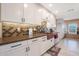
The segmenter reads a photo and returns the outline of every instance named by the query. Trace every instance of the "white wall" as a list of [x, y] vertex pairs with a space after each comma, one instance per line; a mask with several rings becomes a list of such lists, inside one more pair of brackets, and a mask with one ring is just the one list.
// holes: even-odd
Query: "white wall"
[[56, 30], [59, 34], [60, 37], [63, 38], [64, 34], [63, 23], [64, 25], [64, 19], [62, 18], [58, 18], [57, 21], [57, 26]]

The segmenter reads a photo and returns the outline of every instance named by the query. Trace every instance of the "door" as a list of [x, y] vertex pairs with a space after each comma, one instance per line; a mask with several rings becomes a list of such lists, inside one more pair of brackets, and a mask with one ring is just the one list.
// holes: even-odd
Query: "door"
[[52, 46], [52, 41], [51, 40], [47, 40], [47, 49], [50, 49]]
[[34, 20], [33, 19], [33, 7], [34, 9], [33, 4], [24, 4], [24, 13], [25, 23], [30, 23], [31, 25]]
[[5, 15], [6, 11], [5, 13], [6, 9], [6, 4], [5, 3], [1, 3], [1, 7], [0, 5], [1, 11], [0, 10], [1, 14], [1, 21], [6, 19]]
[[27, 51], [28, 51], [27, 47], [28, 49], [27, 41], [19, 41], [21, 42], [17, 42], [5, 45], [0, 46], [0, 55], [7, 56], [27, 56]]
[[45, 39], [41, 41], [40, 46], [40, 55], [41, 55], [47, 51], [48, 50], [47, 47], [47, 42], [48, 44], [47, 39], [46, 41]]
[[[30, 49], [29, 48], [28, 55], [29, 56], [39, 56], [40, 54], [40, 41], [39, 43], [38, 39], [35, 39], [31, 41], [28, 41], [28, 45]], [[30, 42], [31, 42], [31, 43], [30, 44]]]
[[[23, 8], [24, 8], [22, 3], [5, 3], [5, 15], [6, 19], [3, 20], [6, 21], [17, 22], [21, 22], [21, 20], [23, 16]], [[4, 6], [3, 5], [3, 7], [4, 7]]]

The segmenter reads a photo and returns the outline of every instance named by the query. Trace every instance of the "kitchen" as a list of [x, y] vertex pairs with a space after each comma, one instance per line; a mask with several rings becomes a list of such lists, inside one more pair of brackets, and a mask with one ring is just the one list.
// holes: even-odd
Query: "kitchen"
[[[1, 13], [0, 16], [1, 14], [0, 25], [0, 55], [5, 56], [40, 56], [42, 55], [47, 51], [61, 40], [64, 36], [64, 35], [61, 36], [59, 32], [56, 31], [56, 27], [57, 23], [56, 24], [56, 19], [55, 15], [48, 10], [43, 4], [37, 3], [39, 4], [35, 3], [25, 3], [27, 4], [23, 3], [1, 3], [0, 6]], [[55, 41], [54, 35], [57, 34], [58, 34], [58, 37]]]
[[[79, 16], [78, 18], [79, 12], [78, 14], [79, 9], [78, 5], [79, 5], [78, 3], [0, 3], [0, 56], [43, 56], [47, 55], [46, 56], [50, 54], [50, 56], [61, 56], [66, 55], [70, 56], [70, 55], [74, 56], [75, 55], [79, 55], [79, 51], [78, 53], [79, 47], [78, 49], [79, 43], [79, 34], [78, 36], [79, 32]], [[56, 50], [53, 52], [51, 51], [54, 50]], [[58, 51], [56, 51], [57, 50], [58, 48]]]

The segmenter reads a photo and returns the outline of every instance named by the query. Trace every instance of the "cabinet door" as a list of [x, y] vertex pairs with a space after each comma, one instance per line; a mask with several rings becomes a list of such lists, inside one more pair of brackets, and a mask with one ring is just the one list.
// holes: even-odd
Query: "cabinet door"
[[6, 19], [3, 20], [6, 21], [17, 22], [21, 22], [21, 18], [23, 17], [23, 4], [21, 3], [6, 3], [5, 6], [5, 13]]
[[[28, 42], [29, 45], [27, 46], [29, 46], [30, 50], [28, 52], [28, 56], [39, 56], [40, 54], [40, 42], [37, 41], [36, 43], [37, 38], [36, 40], [33, 40], [32, 43]], [[29, 43], [30, 43], [31, 44], [29, 44]]]
[[33, 7], [34, 9], [33, 4], [24, 4], [24, 13], [25, 23], [29, 23], [32, 24], [33, 14]]
[[6, 9], [6, 4], [5, 3], [1, 3], [1, 21], [6, 19], [5, 15], [6, 11], [5, 13]]
[[27, 41], [20, 41], [22, 42], [18, 42], [5, 45], [0, 46], [0, 55], [7, 56], [23, 56], [27, 55], [27, 50], [28, 44], [27, 46]]
[[22, 47], [8, 51], [7, 52], [5, 55], [10, 56], [23, 56], [27, 55], [26, 51], [26, 47]]
[[55, 45], [54, 44], [54, 38], [51, 38], [51, 46]]
[[39, 52], [39, 43], [35, 43], [31, 45], [29, 45], [30, 51], [28, 52], [28, 56], [39, 56], [40, 55]]
[[27, 55], [26, 48], [27, 47], [21, 47], [19, 48], [13, 49], [6, 51], [0, 52], [0, 57], [1, 55], [4, 56], [23, 56]]
[[52, 46], [52, 41], [51, 40], [47, 40], [47, 49], [50, 49]]
[[42, 40], [42, 42], [40, 44], [40, 55], [41, 55], [47, 51], [48, 50], [47, 47], [47, 40]]
[[24, 7], [24, 14], [25, 22], [27, 23], [34, 24], [38, 24], [38, 25], [42, 22], [40, 21], [41, 19], [42, 13], [37, 11], [39, 10], [37, 9], [41, 9], [38, 7], [41, 7], [36, 4], [24, 4], [25, 6], [28, 5], [28, 7]]
[[42, 8], [38, 5], [36, 5], [34, 9], [33, 15], [34, 13], [33, 17], [33, 21], [34, 20], [36, 21], [34, 23], [38, 25], [41, 25], [42, 20], [43, 22], [42, 18], [42, 14], [41, 10]]

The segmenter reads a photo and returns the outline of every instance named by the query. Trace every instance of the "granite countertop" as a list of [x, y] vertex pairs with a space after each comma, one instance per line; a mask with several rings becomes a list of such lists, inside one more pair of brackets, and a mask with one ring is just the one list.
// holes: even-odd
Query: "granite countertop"
[[14, 37], [7, 37], [2, 39], [1, 37], [0, 39], [0, 45], [3, 45], [13, 43], [15, 42], [27, 40], [39, 37], [43, 36], [47, 36], [46, 35], [45, 33], [38, 33], [36, 34], [31, 35], [33, 36], [26, 35], [22, 36], [22, 35]]

